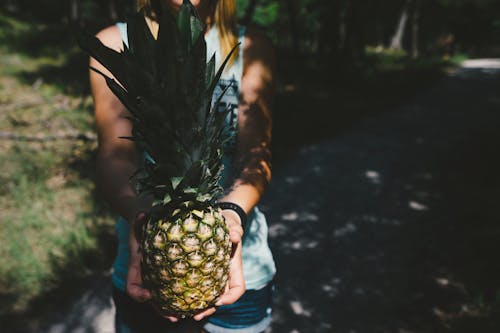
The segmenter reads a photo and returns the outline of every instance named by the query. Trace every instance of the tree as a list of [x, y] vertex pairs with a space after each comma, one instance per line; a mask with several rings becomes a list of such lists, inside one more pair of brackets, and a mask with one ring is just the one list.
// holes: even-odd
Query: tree
[[254, 14], [256, 7], [258, 3], [258, 0], [250, 0], [249, 5], [248, 3], [247, 7], [245, 11], [245, 14], [242, 20], [243, 24], [247, 25], [248, 24], [250, 23]]
[[409, 14], [409, 11], [412, 0], [406, 0], [402, 11], [401, 12], [396, 29], [392, 38], [391, 39], [390, 47], [391, 49], [400, 50], [404, 47], [402, 45], [405, 29]]

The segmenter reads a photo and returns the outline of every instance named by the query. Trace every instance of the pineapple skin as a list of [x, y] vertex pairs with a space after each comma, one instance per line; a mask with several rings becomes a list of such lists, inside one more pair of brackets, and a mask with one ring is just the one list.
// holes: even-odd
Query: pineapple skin
[[175, 218], [162, 218], [150, 217], [144, 227], [142, 243], [142, 274], [144, 287], [152, 292], [152, 302], [157, 311], [164, 315], [186, 317], [190, 317], [203, 310], [214, 305], [217, 299], [225, 290], [229, 277], [229, 268], [231, 249], [231, 244], [228, 230], [220, 209], [209, 207], [203, 211], [197, 210], [189, 210], [172, 214]]

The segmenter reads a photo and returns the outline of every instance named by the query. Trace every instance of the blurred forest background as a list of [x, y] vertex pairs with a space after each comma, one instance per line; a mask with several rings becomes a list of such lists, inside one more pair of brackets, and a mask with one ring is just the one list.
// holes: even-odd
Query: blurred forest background
[[[128, 0], [38, 0], [2, 0], [0, 7], [0, 326], [13, 330], [21, 323], [26, 330], [43, 325], [43, 317], [52, 311], [45, 304], [63, 304], [86, 289], [91, 279], [109, 272], [115, 249], [113, 217], [101, 201], [93, 183], [96, 142], [88, 81], [87, 56], [77, 48], [71, 29], [77, 24], [94, 33], [116, 21], [123, 20], [136, 9], [135, 2]], [[256, 25], [274, 41], [278, 56], [278, 81], [274, 122], [274, 162], [277, 169], [286, 164], [289, 158], [307, 144], [335, 138], [363, 120], [397, 107], [451, 72], [465, 59], [481, 57], [500, 57], [500, 0], [238, 0], [238, 15], [242, 23]], [[500, 288], [493, 296], [480, 293], [471, 296], [487, 319], [500, 302]]]

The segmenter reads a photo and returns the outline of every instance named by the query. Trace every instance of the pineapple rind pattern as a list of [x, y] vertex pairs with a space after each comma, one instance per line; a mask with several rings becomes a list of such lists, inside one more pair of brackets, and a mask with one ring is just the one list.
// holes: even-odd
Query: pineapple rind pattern
[[174, 223], [164, 219], [150, 219], [145, 226], [144, 230], [142, 263], [143, 281], [146, 289], [158, 291], [151, 294], [158, 310], [170, 315], [189, 316], [208, 307], [213, 306], [217, 298], [223, 293], [228, 279], [229, 269], [229, 260], [231, 245], [226, 225], [219, 209], [214, 210], [210, 208], [200, 217], [188, 211], [183, 219], [177, 219]]

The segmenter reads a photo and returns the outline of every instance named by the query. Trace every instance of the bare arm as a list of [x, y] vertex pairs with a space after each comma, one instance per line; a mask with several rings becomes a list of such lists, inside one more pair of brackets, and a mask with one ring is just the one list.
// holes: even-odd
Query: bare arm
[[271, 178], [271, 156], [270, 147], [272, 122], [271, 111], [274, 88], [274, 75], [275, 57], [273, 47], [268, 39], [256, 31], [249, 29], [245, 42], [244, 59], [244, 70], [242, 79], [241, 94], [238, 115], [238, 126], [237, 147], [235, 162], [239, 173], [230, 191], [221, 201], [229, 201], [238, 204], [248, 213], [257, 204], [265, 190]]
[[[99, 142], [97, 160], [97, 186], [113, 211], [129, 221], [133, 221], [138, 212], [147, 208], [147, 199], [138, 199], [128, 179], [138, 167], [139, 156], [133, 142], [118, 138], [122, 136], [131, 136], [131, 122], [125, 118], [129, 113], [107, 86], [102, 76], [90, 70], [90, 81], [92, 93], [94, 100], [94, 110]], [[103, 30], [96, 35], [103, 44], [117, 51], [122, 49], [122, 42], [117, 26], [112, 26]], [[113, 77], [111, 73], [92, 57], [89, 65], [98, 69], [109, 76]]]
[[[227, 201], [235, 203], [244, 209], [246, 213], [250, 212], [260, 199], [271, 178], [270, 151], [269, 147], [271, 138], [271, 104], [273, 92], [273, 79], [274, 53], [270, 42], [261, 35], [249, 29], [245, 42], [244, 59], [244, 66], [238, 115], [238, 125], [237, 148], [235, 159], [238, 174], [229, 192], [219, 201]], [[242, 252], [241, 238], [243, 233], [238, 214], [231, 210], [222, 210], [230, 233], [230, 237], [235, 250], [231, 262], [230, 279], [227, 292], [219, 298], [217, 305], [221, 305], [234, 303], [246, 290], [242, 267]], [[204, 313], [194, 318], [198, 320], [214, 312], [216, 309], [209, 309]]]
[[[150, 198], [138, 198], [128, 178], [139, 168], [140, 156], [133, 142], [118, 137], [123, 136], [130, 136], [132, 128], [130, 121], [123, 117], [131, 115], [107, 86], [103, 77], [93, 71], [90, 71], [90, 82], [94, 103], [94, 108], [98, 137], [97, 174], [97, 186], [114, 212], [123, 217], [132, 224], [145, 222], [145, 214], [140, 212], [148, 211]], [[141, 279], [139, 244], [135, 236], [134, 228], [131, 228], [129, 240], [130, 258], [126, 284], [126, 291], [135, 301], [143, 302], [151, 298], [150, 292], [142, 288], [142, 277]], [[103, 30], [96, 35], [103, 44], [117, 51], [124, 46], [117, 26], [112, 26]], [[93, 58], [90, 58], [90, 65], [113, 78], [111, 73]]]

